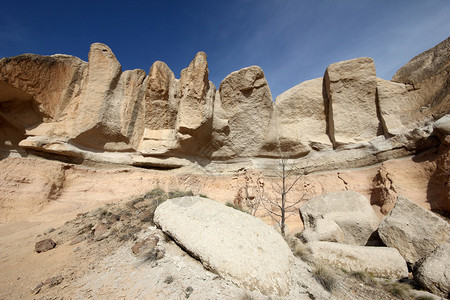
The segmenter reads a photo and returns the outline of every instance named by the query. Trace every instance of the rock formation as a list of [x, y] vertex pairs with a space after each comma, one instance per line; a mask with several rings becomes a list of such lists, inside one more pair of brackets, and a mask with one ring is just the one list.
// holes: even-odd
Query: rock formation
[[273, 103], [269, 87], [261, 69], [255, 65], [232, 73], [222, 81], [218, 91], [208, 78], [209, 71], [206, 54], [200, 51], [177, 79], [167, 65], [158, 61], [153, 64], [147, 76], [143, 70], [122, 71], [120, 64], [109, 47], [98, 42], [91, 46], [88, 63], [67, 55], [43, 56], [28, 54], [0, 59], [0, 147], [2, 157], [24, 155], [31, 150], [38, 154], [51, 153], [72, 162], [91, 160], [142, 166], [170, 168], [196, 164], [216, 170], [223, 161], [246, 158], [259, 158], [259, 162], [247, 159], [247, 166], [270, 170], [272, 162], [263, 158], [276, 158], [281, 155], [296, 158], [299, 165], [311, 171], [347, 167], [365, 166], [391, 158], [405, 156], [438, 144], [434, 137], [432, 122], [449, 113], [450, 99], [448, 91], [449, 65], [449, 38], [432, 49], [417, 56], [397, 72], [392, 81], [377, 78], [374, 61], [369, 58], [359, 58], [331, 64], [326, 70], [324, 77], [304, 82], [283, 93]]
[[408, 276], [408, 272], [406, 262], [395, 248], [381, 247], [368, 247], [358, 246], [328, 242], [317, 241], [306, 244], [311, 254], [313, 260], [318, 263], [344, 269], [350, 272], [367, 272], [376, 277], [401, 279]]
[[436, 294], [442, 296], [440, 297], [448, 298], [450, 291], [450, 278], [449, 274], [450, 270], [450, 243], [446, 243], [439, 246], [423, 260], [414, 272], [414, 277], [422, 286]]
[[387, 246], [396, 248], [409, 264], [413, 265], [420, 259], [426, 256], [441, 244], [448, 242], [450, 239], [450, 225], [445, 221], [433, 213], [423, 208], [412, 202], [407, 198], [399, 195], [396, 203], [389, 215], [384, 218], [379, 225], [378, 232], [382, 240]]
[[302, 237], [306, 242], [319, 241], [329, 241], [364, 246], [373, 232], [377, 229], [379, 221], [368, 200], [364, 196], [352, 191], [342, 191], [314, 197], [305, 204], [300, 207], [300, 213], [305, 229], [302, 233]]
[[379, 122], [377, 116], [376, 99], [377, 81], [374, 61], [370, 58], [359, 58], [332, 64], [327, 69], [325, 73], [325, 83], [327, 95], [329, 102], [328, 116], [329, 120], [328, 131], [331, 139], [335, 146], [345, 144], [371, 140], [382, 133], [379, 129]]

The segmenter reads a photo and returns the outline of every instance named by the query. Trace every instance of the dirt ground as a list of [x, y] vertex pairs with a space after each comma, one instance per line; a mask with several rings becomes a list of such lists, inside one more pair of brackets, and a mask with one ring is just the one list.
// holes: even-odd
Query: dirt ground
[[[269, 299], [257, 292], [246, 291], [204, 269], [200, 262], [192, 258], [170, 239], [160, 241], [165, 255], [159, 260], [150, 260], [134, 254], [130, 249], [136, 242], [159, 231], [150, 223], [135, 221], [135, 232], [133, 238], [125, 238], [122, 229], [129, 225], [120, 212], [130, 208], [129, 202], [153, 189], [191, 191], [195, 194], [202, 194], [222, 203], [232, 202], [238, 193], [239, 189], [248, 182], [252, 185], [260, 175], [257, 171], [237, 171], [231, 174], [211, 175], [192, 172], [147, 170], [138, 168], [122, 167], [73, 165], [31, 157], [27, 158], [9, 158], [0, 160], [0, 299], [185, 299]], [[439, 186], [440, 182], [430, 182], [436, 167], [436, 158], [431, 155], [420, 160], [408, 158], [386, 162], [382, 165], [389, 172], [397, 193], [404, 194], [417, 203], [429, 209], [444, 204], [438, 191], [433, 185]], [[345, 274], [337, 272], [339, 285], [331, 294], [324, 290], [311, 274], [311, 267], [298, 258], [293, 270], [296, 274], [288, 299], [393, 299], [392, 295], [382, 288], [369, 286]], [[309, 174], [291, 193], [292, 198], [300, 196], [308, 185], [312, 195], [347, 189], [357, 191], [370, 199], [373, 191], [374, 179], [382, 166], [378, 165], [366, 168]], [[34, 252], [35, 242], [50, 237], [58, 244], [55, 249], [40, 253]], [[107, 237], [97, 242], [92, 234], [92, 228], [102, 222], [113, 232]], [[292, 234], [302, 229], [302, 223], [298, 216], [294, 216], [287, 222]], [[71, 244], [80, 234], [85, 238], [78, 243]], [[108, 219], [112, 216], [120, 218], [110, 225]], [[382, 216], [379, 207], [373, 205], [374, 209]], [[271, 179], [264, 178], [268, 187]], [[136, 216], [138, 221], [146, 216]]]

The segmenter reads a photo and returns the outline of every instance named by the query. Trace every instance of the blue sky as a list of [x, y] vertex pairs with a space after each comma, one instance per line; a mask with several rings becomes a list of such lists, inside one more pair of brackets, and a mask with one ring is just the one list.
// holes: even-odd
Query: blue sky
[[154, 61], [159, 60], [165, 61], [179, 79], [180, 70], [186, 67], [199, 50], [207, 53], [211, 80], [217, 87], [229, 73], [251, 65], [259, 65], [264, 71], [274, 97], [303, 81], [322, 76], [327, 66], [335, 62], [362, 56], [372, 57], [375, 61], [378, 76], [389, 80], [398, 69], [414, 56], [434, 46], [450, 35], [450, 0], [322, 0], [284, 0], [174, 1], [170, 0], [150, 1], [25, 1], [3, 0], [0, 4], [0, 57], [31, 53], [46, 55], [61, 53], [73, 55], [86, 61], [91, 42], [101, 42], [109, 45], [122, 65], [122, 69], [143, 69], [147, 72]]

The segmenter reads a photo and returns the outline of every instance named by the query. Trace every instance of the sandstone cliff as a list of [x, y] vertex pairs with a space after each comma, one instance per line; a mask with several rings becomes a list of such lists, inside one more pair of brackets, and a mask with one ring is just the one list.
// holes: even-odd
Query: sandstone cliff
[[49, 153], [60, 159], [71, 162], [90, 160], [142, 166], [172, 168], [195, 164], [216, 172], [222, 170], [225, 162], [237, 162], [249, 166], [270, 170], [274, 159], [281, 155], [296, 158], [299, 165], [311, 171], [370, 165], [391, 158], [404, 156], [438, 145], [440, 141], [434, 137], [432, 123], [450, 112], [450, 98], [448, 88], [450, 65], [450, 37], [438, 45], [414, 58], [397, 72], [391, 81], [377, 78], [374, 61], [370, 58], [359, 58], [331, 64], [325, 71], [324, 77], [301, 83], [282, 94], [273, 102], [270, 90], [262, 70], [255, 65], [232, 73], [223, 80], [218, 90], [208, 78], [209, 71], [205, 52], [199, 52], [178, 79], [165, 63], [156, 61], [147, 75], [143, 70], [122, 71], [120, 64], [109, 47], [98, 42], [90, 46], [89, 63], [68, 55], [43, 56], [28, 54], [0, 59], [0, 152], [2, 158], [17, 155], [26, 156], [29, 151], [42, 155]]

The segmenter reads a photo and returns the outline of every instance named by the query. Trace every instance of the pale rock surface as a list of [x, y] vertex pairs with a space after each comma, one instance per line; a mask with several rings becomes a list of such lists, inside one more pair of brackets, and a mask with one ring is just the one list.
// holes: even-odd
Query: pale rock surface
[[450, 103], [450, 87], [448, 83], [450, 74], [450, 37], [434, 47], [418, 55], [412, 59], [405, 65], [396, 72], [391, 81], [407, 84], [406, 85], [409, 89], [415, 93], [418, 98], [422, 99], [423, 105], [421, 108], [422, 113], [430, 117], [438, 118], [449, 113]]
[[165, 201], [155, 210], [154, 221], [161, 229], [172, 237], [184, 248], [195, 257], [199, 258], [205, 267], [216, 272], [221, 276], [231, 280], [240, 286], [252, 290], [257, 289], [266, 294], [277, 294], [282, 295], [289, 292], [290, 273], [289, 268], [293, 258], [292, 254], [288, 246], [281, 236], [272, 228], [259, 219], [211, 200], [197, 196], [189, 196]]
[[[115, 91], [114, 97], [120, 100], [120, 108], [119, 106], [120, 115], [116, 115], [116, 121], [120, 126], [120, 131], [123, 137], [129, 140], [130, 147], [136, 149], [141, 141], [144, 129], [143, 121], [144, 116], [143, 106], [145, 91], [146, 74], [144, 70], [137, 69], [135, 70], [129, 70], [125, 71], [121, 74], [118, 86]], [[105, 148], [109, 147], [107, 144]], [[114, 150], [114, 144], [112, 148]]]
[[366, 57], [362, 57], [332, 64], [327, 67], [324, 78], [327, 95], [329, 102], [329, 134], [335, 146], [343, 144], [367, 141], [376, 137], [379, 133], [379, 121], [377, 117], [376, 104], [376, 97], [377, 81], [374, 61], [370, 58]]
[[434, 250], [439, 245], [449, 241], [450, 237], [450, 227], [448, 223], [433, 213], [412, 202], [406, 197], [399, 195], [395, 205], [391, 212], [380, 223], [378, 230], [379, 235], [382, 240], [387, 246], [396, 248], [408, 263], [414, 264], [420, 259], [426, 256]]
[[[9, 151], [14, 150], [22, 152], [19, 143], [27, 137], [28, 131], [44, 124], [50, 124], [56, 120], [65, 119], [65, 109], [70, 106], [72, 99], [78, 95], [85, 74], [87, 63], [73, 56], [63, 55], [44, 56], [29, 54], [26, 54], [14, 57], [0, 59], [0, 147]], [[47, 126], [43, 134], [50, 135], [54, 130], [53, 126]]]
[[149, 71], [147, 87], [145, 94], [145, 128], [153, 130], [175, 129], [175, 123], [177, 115], [178, 105], [178, 100], [174, 94], [173, 90], [177, 90], [177, 83], [174, 74], [164, 62], [157, 61], [154, 62]]
[[425, 123], [427, 119], [422, 112], [421, 108], [424, 104], [422, 99], [417, 97], [416, 94], [409, 91], [404, 84], [392, 82], [377, 78], [377, 88], [380, 113], [384, 132], [393, 135], [405, 133], [414, 129], [421, 123]]
[[122, 73], [120, 64], [109, 47], [103, 44], [95, 43], [90, 46], [89, 57], [88, 72], [85, 84], [83, 88], [77, 112], [77, 117], [74, 123], [73, 142], [98, 149], [104, 149], [107, 143], [109, 150], [122, 150], [127, 147], [129, 139], [122, 134], [120, 113], [122, 105], [120, 97], [114, 97], [114, 91], [118, 84]]
[[302, 235], [303, 239], [308, 242], [319, 240], [333, 241], [357, 245], [365, 245], [371, 235], [377, 228], [379, 221], [367, 198], [353, 191], [341, 191], [314, 197], [300, 207], [300, 213], [305, 229]]
[[14, 57], [0, 59], [0, 102], [9, 101], [30, 101], [33, 99], [37, 105], [39, 113], [48, 121], [58, 117], [74, 96], [79, 93], [81, 83], [85, 74], [87, 63], [76, 57], [67, 55], [61, 55], [43, 56], [31, 54], [25, 54]]
[[326, 104], [323, 95], [323, 78], [316, 78], [299, 84], [278, 96], [275, 101], [268, 135], [265, 142], [264, 148], [271, 154], [275, 156], [279, 155], [279, 151], [290, 157], [302, 155], [306, 154], [313, 150], [322, 150], [326, 148], [331, 148], [331, 143], [327, 134], [326, 113]]
[[199, 52], [187, 68], [183, 69], [181, 73], [181, 77], [179, 81], [180, 97], [177, 124], [176, 122], [177, 139], [180, 144], [182, 151], [200, 156], [208, 156], [208, 150], [204, 149], [210, 147], [209, 142], [212, 129], [212, 122], [214, 98], [216, 89], [214, 85], [208, 79], [209, 70], [205, 52]]
[[213, 158], [224, 159], [239, 156], [255, 156], [259, 154], [265, 136], [268, 128], [273, 108], [271, 93], [263, 72], [258, 66], [251, 66], [232, 73], [225, 78], [220, 85], [219, 89], [218, 110], [219, 117], [214, 124], [218, 126], [213, 128], [213, 136], [221, 137], [212, 142], [217, 145], [221, 145], [221, 148], [213, 153]]
[[407, 264], [403, 258], [395, 248], [379, 247], [369, 247], [350, 245], [330, 242], [316, 241], [307, 244], [306, 247], [311, 252], [312, 260], [318, 263], [344, 269], [350, 272], [367, 272], [373, 274], [375, 277], [400, 279], [408, 276]]
[[300, 237], [302, 241], [306, 242], [317, 241], [327, 241], [341, 243], [345, 243], [345, 235], [344, 233], [337, 223], [326, 219], [317, 219], [314, 224], [313, 227], [309, 227], [303, 230]]
[[414, 277], [421, 285], [435, 294], [448, 298], [450, 291], [450, 243], [446, 243], [439, 246], [425, 258], [414, 272]]
[[373, 185], [371, 191], [371, 204], [379, 206], [382, 214], [385, 215], [393, 208], [397, 199], [397, 195], [396, 186], [394, 182], [393, 178], [389, 171], [383, 163], [377, 173], [373, 179], [372, 183]]
[[449, 144], [450, 141], [448, 137], [450, 134], [450, 114], [448, 114], [436, 121], [433, 126], [434, 130], [434, 131], [439, 138], [443, 143]]

